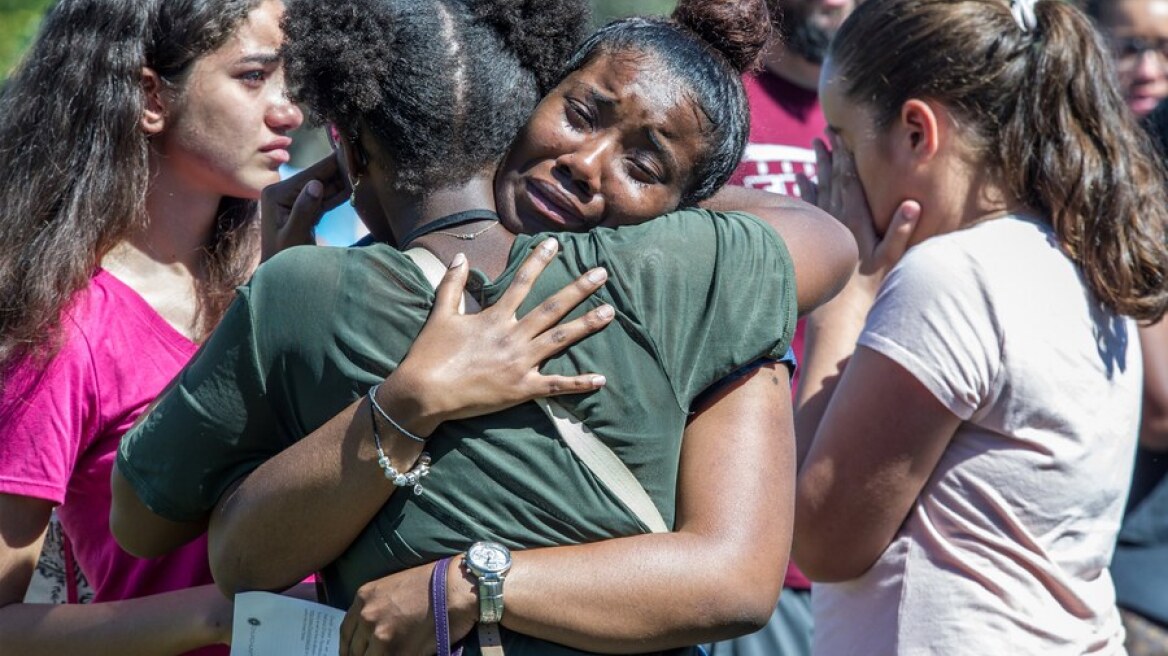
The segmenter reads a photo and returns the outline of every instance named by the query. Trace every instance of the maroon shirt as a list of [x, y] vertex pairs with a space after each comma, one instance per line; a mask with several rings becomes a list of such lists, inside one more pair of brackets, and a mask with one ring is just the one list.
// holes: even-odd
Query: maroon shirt
[[744, 82], [751, 110], [751, 126], [747, 148], [743, 160], [731, 178], [730, 183], [793, 196], [800, 196], [795, 180], [796, 174], [803, 173], [814, 180], [816, 172], [815, 159], [812, 143], [815, 138], [823, 139], [826, 123], [820, 108], [817, 92], [799, 87], [767, 71], [744, 77]]
[[[800, 173], [816, 180], [816, 163], [812, 143], [815, 138], [825, 139], [826, 120], [821, 112], [817, 91], [801, 88], [765, 70], [743, 78], [751, 110], [751, 126], [747, 148], [742, 161], [730, 179], [729, 183], [799, 197], [796, 175]], [[810, 589], [810, 582], [793, 563], [789, 566], [784, 585], [789, 588]], [[791, 346], [797, 358], [802, 358], [804, 330], [800, 320]], [[792, 391], [798, 383], [797, 375], [792, 380]]]

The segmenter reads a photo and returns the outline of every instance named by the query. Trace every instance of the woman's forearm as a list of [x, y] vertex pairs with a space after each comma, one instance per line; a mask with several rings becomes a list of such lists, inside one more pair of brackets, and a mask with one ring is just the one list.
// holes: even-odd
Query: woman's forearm
[[[744, 634], [765, 625], [775, 606], [786, 570], [792, 530], [795, 467], [788, 373], [782, 365], [767, 365], [718, 395], [712, 406], [695, 416], [686, 431], [679, 476], [677, 525], [674, 533], [636, 536], [583, 545], [533, 550], [514, 554], [514, 566], [505, 584], [504, 626], [515, 631], [581, 649], [612, 653], [634, 653], [682, 646]], [[466, 578], [457, 578], [456, 603], [474, 605]]]
[[1144, 448], [1159, 451], [1168, 451], [1168, 317], [1151, 326], [1140, 328], [1140, 336], [1144, 365], [1144, 396], [1141, 423], [1140, 443]]
[[195, 588], [130, 600], [89, 604], [12, 604], [0, 609], [0, 653], [27, 656], [58, 656], [62, 654], [81, 656], [170, 656], [210, 645], [225, 643], [229, 640], [232, 618], [232, 605], [213, 585]]
[[724, 639], [755, 631], [767, 622], [778, 598], [788, 555], [768, 545], [751, 552], [726, 547], [718, 537], [679, 532], [611, 540], [584, 546], [551, 548], [515, 554], [514, 572], [507, 581], [504, 626], [518, 632], [585, 650], [607, 653], [640, 653]]
[[[209, 530], [209, 555], [216, 582], [224, 592], [283, 589], [302, 580], [343, 553], [396, 489], [385, 477], [378, 463], [367, 399], [355, 402], [320, 428], [259, 467], [225, 495], [213, 512]], [[381, 423], [378, 429], [386, 452], [394, 466], [403, 472], [413, 466], [424, 446], [403, 437]], [[397, 412], [393, 375], [382, 387], [383, 405], [391, 412]]]
[[811, 314], [805, 323], [804, 348], [800, 365], [802, 369], [795, 404], [795, 430], [798, 448], [798, 464], [802, 465], [848, 361], [854, 351], [863, 326], [868, 306], [863, 301], [849, 298], [845, 292]]
[[51, 501], [16, 495], [0, 494], [0, 653], [24, 656], [49, 655], [170, 655], [229, 641], [233, 605], [211, 585], [133, 600], [90, 604], [41, 605], [22, 603], [41, 551], [52, 505]]

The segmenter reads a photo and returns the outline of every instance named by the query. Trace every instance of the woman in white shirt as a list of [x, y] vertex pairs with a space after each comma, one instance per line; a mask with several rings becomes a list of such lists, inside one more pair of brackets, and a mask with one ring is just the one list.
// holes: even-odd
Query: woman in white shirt
[[850, 225], [860, 244], [862, 265], [843, 293], [811, 317], [796, 422], [804, 458], [798, 484], [794, 558], [813, 580], [817, 654], [1123, 653], [1123, 635], [1107, 568], [1127, 491], [1139, 422], [1141, 363], [1135, 322], [1161, 318], [1168, 303], [1165, 201], [1159, 166], [1112, 81], [1107, 57], [1086, 18], [1066, 2], [1006, 3], [999, 0], [869, 0], [848, 19], [833, 42], [819, 88], [833, 149], [820, 148], [822, 177], [818, 189], [804, 181], [804, 191]]

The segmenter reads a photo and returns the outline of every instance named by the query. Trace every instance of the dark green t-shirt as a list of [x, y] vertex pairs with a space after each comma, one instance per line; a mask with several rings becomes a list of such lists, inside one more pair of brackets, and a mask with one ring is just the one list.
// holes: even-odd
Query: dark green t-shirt
[[[145, 421], [122, 439], [117, 466], [152, 511], [177, 522], [204, 518], [230, 484], [330, 419], [394, 369], [425, 322], [434, 291], [409, 258], [386, 245], [350, 249], [307, 247], [284, 252], [259, 269], [204, 347]], [[794, 276], [786, 247], [770, 228], [750, 215], [683, 210], [639, 226], [558, 235], [563, 250], [537, 281], [521, 314], [595, 266], [606, 266], [610, 277], [602, 289], [573, 312], [573, 317], [608, 301], [617, 314], [611, 325], [546, 363], [544, 373], [602, 372], [609, 381], [600, 392], [559, 399], [622, 459], [648, 492], [668, 524], [672, 525], [681, 440], [691, 402], [702, 390], [745, 363], [786, 353], [796, 320]], [[493, 415], [442, 424], [427, 443], [434, 462], [422, 495], [397, 492], [348, 551], [323, 574], [331, 604], [347, 608], [361, 583], [465, 550], [474, 540], [491, 539], [518, 548], [581, 543], [645, 532], [645, 527], [578, 461], [537, 405], [529, 403]], [[518, 236], [505, 271], [494, 283], [478, 278], [480, 302], [489, 306], [505, 291], [526, 254], [542, 236]]]

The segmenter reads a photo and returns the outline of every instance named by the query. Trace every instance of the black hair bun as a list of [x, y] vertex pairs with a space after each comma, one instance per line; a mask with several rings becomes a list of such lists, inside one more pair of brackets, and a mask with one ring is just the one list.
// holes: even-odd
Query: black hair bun
[[522, 65], [535, 75], [541, 94], [545, 94], [559, 81], [563, 65], [581, 42], [590, 23], [589, 3], [584, 0], [471, 0], [470, 5], [476, 16], [494, 28], [502, 37], [507, 46], [517, 57]]
[[765, 0], [680, 0], [673, 14], [673, 19], [702, 38], [720, 52], [733, 67], [741, 73], [755, 68], [772, 32], [771, 11]]

